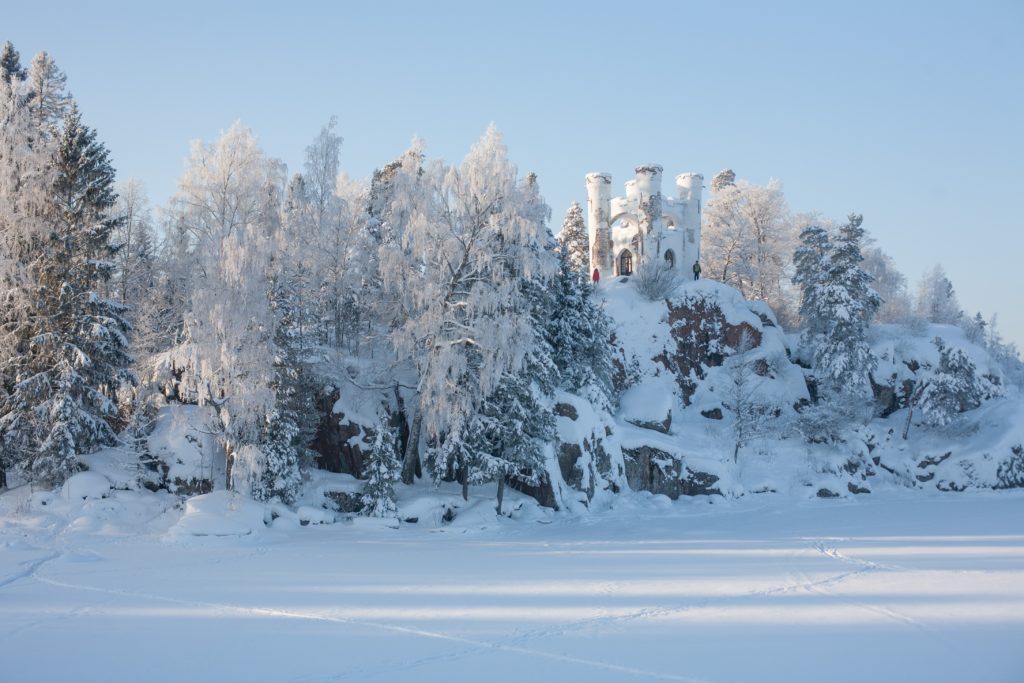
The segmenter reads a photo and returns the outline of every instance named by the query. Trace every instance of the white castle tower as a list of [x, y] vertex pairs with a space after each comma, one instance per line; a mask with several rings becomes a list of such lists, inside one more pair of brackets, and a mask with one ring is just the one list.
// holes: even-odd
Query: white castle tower
[[658, 262], [687, 274], [700, 256], [701, 199], [703, 176], [696, 173], [684, 173], [676, 177], [677, 198], [666, 198], [661, 194], [662, 166], [650, 164], [636, 167], [634, 179], [625, 183], [625, 197], [610, 197], [611, 175], [606, 173], [591, 173], [586, 176], [588, 199], [588, 227], [591, 272], [602, 278], [630, 274], [643, 262]]

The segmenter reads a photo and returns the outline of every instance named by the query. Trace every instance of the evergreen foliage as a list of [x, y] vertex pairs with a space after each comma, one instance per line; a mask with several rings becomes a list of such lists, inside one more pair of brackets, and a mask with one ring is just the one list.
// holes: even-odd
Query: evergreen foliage
[[391, 518], [397, 516], [397, 507], [395, 499], [394, 484], [399, 479], [401, 468], [395, 437], [387, 420], [381, 418], [378, 422], [374, 440], [365, 469], [367, 479], [361, 499], [362, 505], [362, 514], [372, 517]]
[[1011, 455], [998, 466], [997, 471], [997, 478], [1000, 488], [1020, 488], [1024, 487], [1024, 448], [1020, 443], [1011, 448]]
[[559, 250], [558, 255], [559, 269], [549, 287], [544, 290], [549, 293], [549, 310], [538, 317], [538, 324], [545, 340], [552, 351], [552, 360], [558, 372], [561, 387], [569, 391], [581, 393], [594, 401], [599, 408], [611, 408], [614, 392], [612, 387], [613, 365], [610, 338], [611, 321], [592, 296], [592, 288], [585, 275], [572, 269], [570, 260], [566, 252]]
[[560, 233], [557, 237], [559, 244], [560, 251], [567, 255], [569, 268], [575, 272], [589, 276], [589, 240], [586, 226], [584, 222], [582, 209], [578, 202], [573, 202], [565, 215]]
[[964, 315], [960, 307], [954, 288], [941, 265], [937, 265], [923, 275], [918, 287], [918, 295], [916, 305], [917, 314], [924, 320], [941, 324], [959, 324]]
[[27, 73], [20, 63], [20, 55], [13, 45], [10, 41], [6, 41], [0, 51], [0, 78], [5, 84], [9, 85], [14, 81], [20, 81], [25, 80]]
[[936, 337], [933, 342], [939, 353], [940, 359], [930, 378], [922, 384], [917, 394], [916, 402], [926, 423], [935, 426], [942, 426], [951, 422], [956, 415], [979, 406], [987, 393], [985, 384], [978, 375], [975, 365], [961, 348], [947, 346], [941, 338]]
[[821, 227], [811, 226], [801, 231], [801, 245], [794, 254], [796, 269], [794, 280], [801, 288], [801, 313], [806, 325], [804, 344], [810, 351], [817, 378], [824, 389], [828, 392], [870, 396], [869, 376], [877, 362], [871, 352], [866, 335], [868, 324], [881, 303], [879, 295], [871, 288], [871, 277], [863, 269], [861, 247], [864, 237], [861, 215], [851, 214], [847, 223], [841, 226], [833, 240]]
[[[18, 291], [10, 292], [16, 303], [5, 324], [11, 353], [4, 370], [5, 398], [0, 427], [6, 454], [16, 453], [25, 474], [32, 480], [59, 483], [79, 468], [78, 456], [114, 442], [118, 413], [117, 390], [133, 381], [125, 308], [103, 296], [102, 291], [112, 272], [110, 236], [121, 220], [114, 213], [114, 174], [106, 148], [97, 140], [95, 132], [82, 123], [77, 107], [72, 104], [55, 138], [34, 137], [36, 154], [47, 148], [46, 183], [37, 187], [36, 212], [42, 224], [32, 225], [28, 215], [12, 216], [5, 246], [8, 263], [20, 281]], [[17, 191], [27, 194], [29, 177], [22, 173]]]

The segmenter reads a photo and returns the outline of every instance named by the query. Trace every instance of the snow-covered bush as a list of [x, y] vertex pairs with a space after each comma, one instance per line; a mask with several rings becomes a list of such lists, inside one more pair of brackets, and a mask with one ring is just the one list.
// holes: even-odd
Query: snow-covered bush
[[1010, 456], [1000, 464], [997, 470], [998, 488], [1019, 488], [1024, 487], [1024, 446], [1018, 444], [1012, 447]]
[[649, 300], [654, 301], [667, 298], [679, 286], [681, 279], [678, 270], [654, 261], [649, 263], [642, 263], [636, 271], [633, 279], [638, 292]]

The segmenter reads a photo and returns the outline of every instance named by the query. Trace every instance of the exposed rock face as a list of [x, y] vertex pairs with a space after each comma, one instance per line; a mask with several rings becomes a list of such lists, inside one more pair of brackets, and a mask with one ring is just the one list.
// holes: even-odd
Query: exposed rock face
[[652, 360], [660, 363], [675, 376], [684, 404], [688, 406], [697, 386], [697, 381], [705, 378], [705, 368], [721, 366], [729, 350], [739, 348], [745, 332], [751, 345], [755, 347], [761, 344], [762, 333], [747, 322], [731, 325], [720, 308], [704, 299], [695, 299], [676, 302], [668, 301], [668, 319], [671, 337], [675, 343], [675, 349], [669, 349]]
[[578, 419], [578, 412], [573, 405], [566, 403], [557, 403], [554, 407], [553, 411], [556, 416], [562, 417], [566, 417], [574, 421]]
[[558, 449], [558, 464], [564, 481], [571, 487], [578, 490], [581, 488], [583, 481], [583, 471], [578, 465], [582, 457], [583, 453], [579, 444], [573, 443], [560, 443]]
[[672, 422], [672, 416], [671, 411], [669, 411], [663, 421], [645, 421], [637, 419], [626, 419], [627, 422], [643, 429], [647, 429], [666, 434], [669, 433]]
[[372, 443], [372, 437], [367, 426], [351, 421], [342, 413], [333, 413], [333, 408], [340, 395], [337, 389], [322, 394], [318, 408], [322, 417], [312, 447], [319, 455], [317, 462], [317, 466], [328, 471], [350, 474], [358, 478], [362, 478], [364, 464]]
[[627, 481], [632, 489], [649, 491], [653, 493], [665, 495], [672, 499], [677, 499], [681, 494], [686, 496], [721, 494], [720, 490], [714, 487], [719, 478], [715, 475], [692, 470], [670, 454], [650, 446], [642, 446], [634, 449], [623, 448]]
[[538, 501], [540, 505], [557, 510], [559, 509], [550, 480], [545, 475], [538, 484], [534, 485], [528, 484], [513, 478], [508, 480], [509, 487], [532, 497]]

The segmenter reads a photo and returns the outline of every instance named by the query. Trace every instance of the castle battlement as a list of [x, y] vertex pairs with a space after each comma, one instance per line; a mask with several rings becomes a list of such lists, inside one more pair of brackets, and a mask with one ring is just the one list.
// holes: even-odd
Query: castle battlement
[[611, 175], [607, 173], [591, 173], [586, 176], [588, 199], [588, 229], [591, 271], [601, 277], [631, 274], [642, 263], [655, 261], [687, 273], [700, 256], [700, 230], [702, 207], [703, 176], [697, 173], [684, 173], [675, 177], [676, 197], [665, 197], [661, 191], [663, 169], [660, 165], [648, 164], [636, 167], [634, 179], [625, 182], [625, 196], [611, 197]]

